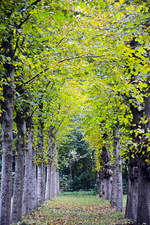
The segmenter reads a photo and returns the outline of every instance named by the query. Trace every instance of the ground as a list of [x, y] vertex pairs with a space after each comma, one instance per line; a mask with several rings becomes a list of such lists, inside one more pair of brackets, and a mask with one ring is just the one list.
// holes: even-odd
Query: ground
[[110, 206], [109, 202], [99, 198], [97, 195], [92, 195], [85, 193], [78, 192], [80, 193], [69, 193], [63, 194], [51, 201], [46, 201], [45, 204], [39, 207], [38, 211], [32, 213], [31, 217], [23, 217], [23, 222], [20, 224], [35, 225], [89, 225], [111, 225], [132, 224], [131, 222], [124, 219], [124, 213], [119, 213], [115, 212], [115, 209]]

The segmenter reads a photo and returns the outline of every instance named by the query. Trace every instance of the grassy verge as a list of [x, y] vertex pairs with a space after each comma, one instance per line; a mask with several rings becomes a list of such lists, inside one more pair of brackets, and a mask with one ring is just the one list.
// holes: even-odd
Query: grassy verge
[[109, 202], [101, 199], [96, 195], [91, 194], [82, 192], [83, 193], [65, 193], [58, 197], [54, 200], [45, 202], [45, 204], [40, 207], [38, 211], [32, 213], [31, 217], [24, 217], [22, 224], [33, 225], [89, 225], [108, 225], [119, 224], [117, 225], [126, 224], [130, 224], [130, 222], [124, 219], [124, 213], [115, 212], [115, 209], [110, 206]]

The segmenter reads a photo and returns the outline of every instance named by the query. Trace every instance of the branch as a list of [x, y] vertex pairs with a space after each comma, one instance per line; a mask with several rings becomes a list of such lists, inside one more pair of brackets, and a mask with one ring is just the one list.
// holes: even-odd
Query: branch
[[19, 25], [18, 24], [17, 29], [21, 28], [22, 25], [29, 19], [30, 15], [29, 13], [28, 15], [25, 19], [21, 21]]
[[93, 55], [90, 56], [86, 55], [88, 56], [84, 55], [86, 56], [79, 56], [67, 58], [63, 59], [57, 62], [60, 63], [61, 63], [65, 61], [70, 61], [74, 59], [78, 59], [91, 58], [100, 58], [103, 56], [91, 56]]
[[70, 30], [66, 33], [65, 37], [62, 38], [56, 45], [57, 48], [61, 43], [62, 41], [66, 39], [66, 36], [70, 33], [68, 32], [72, 31], [72, 29]]
[[65, 38], [64, 36], [57, 44], [56, 47], [58, 47]]
[[37, 0], [34, 2], [26, 8], [26, 10], [35, 5], [36, 5], [41, 1], [43, 0]]
[[19, 37], [17, 37], [15, 48], [13, 52], [13, 58], [15, 54], [18, 47], [19, 39]]
[[47, 83], [46, 87], [47, 89], [51, 82], [52, 84], [53, 85], [49, 88], [52, 90], [55, 84], [54, 80], [52, 83], [51, 80]]
[[[17, 28], [21, 28], [22, 25], [29, 19], [30, 15], [30, 14], [29, 12], [26, 18], [23, 19], [25, 20], [22, 20], [18, 26], [17, 27]], [[37, 0], [35, 1], [30, 5], [26, 8], [25, 12], [31, 7], [37, 5], [39, 1], [40, 2], [42, 0]]]
[[[75, 59], [91, 58], [100, 58], [103, 56], [78, 56], [76, 57], [72, 57], [60, 60], [60, 61], [57, 62], [60, 63], [61, 63], [65, 61], [69, 61]], [[36, 78], [40, 76], [42, 73], [47, 71], [49, 69], [47, 68], [45, 69], [36, 75], [26, 82], [23, 84], [26, 85], [31, 82]]]
[[36, 78], [42, 74], [42, 73], [47, 71], [49, 69], [47, 68], [45, 69], [36, 75], [26, 82], [23, 84], [26, 85], [31, 82]]

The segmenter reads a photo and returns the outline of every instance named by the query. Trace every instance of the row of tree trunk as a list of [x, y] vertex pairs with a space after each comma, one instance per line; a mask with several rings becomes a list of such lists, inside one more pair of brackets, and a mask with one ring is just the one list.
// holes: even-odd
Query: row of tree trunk
[[[13, 1], [8, 4], [2, 3], [1, 8], [3, 11], [1, 19], [6, 30], [5, 35], [1, 35], [1, 55], [5, 58], [2, 62], [0, 82], [1, 82], [3, 92], [2, 97], [0, 100], [0, 121], [2, 128], [2, 166], [1, 177], [0, 220], [0, 225], [8, 225], [12, 222], [16, 222], [21, 219], [22, 214], [29, 214], [33, 208], [35, 208], [44, 201], [46, 194], [46, 188], [52, 199], [58, 192], [57, 182], [58, 182], [58, 177], [54, 182], [54, 177], [58, 176], [56, 169], [56, 164], [52, 158], [48, 160], [48, 164], [44, 164], [42, 149], [42, 141], [39, 145], [40, 149], [37, 150], [34, 145], [34, 136], [32, 126], [32, 116], [31, 116], [28, 109], [24, 109], [24, 107], [33, 108], [29, 103], [31, 99], [29, 96], [28, 88], [25, 87], [25, 76], [24, 72], [17, 75], [17, 66], [15, 66], [19, 60], [21, 49], [25, 48], [25, 38], [22, 42], [22, 37], [18, 35], [18, 31], [14, 35], [14, 28], [22, 30], [23, 25], [32, 18], [32, 13], [39, 3], [43, 1], [37, 0], [32, 2], [28, 1], [22, 2]], [[13, 183], [12, 174], [12, 168], [14, 156], [15, 154], [15, 180]], [[41, 162], [35, 164], [37, 152], [41, 150]], [[17, 135], [14, 140], [14, 133], [15, 129], [14, 122], [16, 123]], [[51, 184], [47, 184], [48, 177]], [[16, 139], [16, 148], [13, 147]], [[44, 137], [39, 136], [39, 140]], [[18, 47], [21, 40], [22, 44]], [[19, 16], [11, 16], [14, 14]], [[51, 168], [51, 172], [49, 171], [49, 167]], [[13, 120], [16, 115], [15, 121]], [[23, 64], [22, 66], [22, 72], [23, 70]], [[26, 113], [30, 115], [28, 117]]]
[[[131, 106], [131, 109], [133, 117], [131, 129], [132, 131], [132, 138], [133, 144], [129, 148], [128, 154], [129, 158], [128, 171], [128, 188], [127, 201], [125, 213], [125, 217], [132, 220], [136, 221], [137, 225], [145, 224], [148, 225], [150, 224], [150, 153], [149, 149], [150, 145], [149, 139], [150, 127], [150, 95], [147, 96], [149, 97], [145, 97], [143, 110], [139, 110], [137, 107]], [[117, 127], [114, 131], [114, 140], [113, 163], [111, 162], [109, 151], [103, 146], [102, 156], [101, 154], [102, 168], [99, 174], [99, 195], [105, 199], [110, 200], [111, 205], [116, 207], [117, 211], [122, 211], [123, 207], [122, 200], [122, 179], [121, 158], [119, 154], [120, 140]], [[141, 122], [141, 120], [145, 115], [145, 123]], [[148, 81], [148, 90], [150, 94], [149, 82], [150, 78]], [[136, 133], [139, 128], [140, 132]]]
[[[39, 139], [38, 151], [34, 148], [34, 136], [32, 126], [32, 117], [25, 118], [23, 113], [17, 112], [15, 120], [17, 128], [16, 144], [15, 157], [15, 175], [13, 187], [13, 192], [12, 189], [12, 174], [13, 152], [11, 151], [5, 155], [5, 146], [3, 142], [2, 170], [1, 188], [0, 217], [0, 225], [8, 225], [11, 223], [21, 221], [23, 215], [27, 215], [31, 214], [32, 210], [37, 208], [40, 205], [46, 200], [50, 200], [57, 196], [60, 192], [59, 187], [59, 174], [56, 167], [56, 161], [54, 153], [55, 147], [55, 143], [51, 136], [52, 132], [49, 133], [49, 139], [48, 152], [49, 154], [48, 163], [44, 162], [43, 158], [40, 158], [40, 163], [36, 163], [37, 159], [37, 152], [41, 154], [42, 157], [43, 151], [43, 140], [42, 130]], [[13, 139], [12, 135], [9, 137]]]
[[99, 173], [99, 196], [106, 200], [109, 200], [112, 206], [117, 208], [115, 209], [120, 212], [123, 210], [123, 197], [122, 178], [122, 167], [121, 158], [119, 154], [120, 144], [120, 139], [119, 134], [117, 126], [114, 130], [114, 136], [113, 155], [113, 160], [111, 160], [110, 154], [108, 150], [104, 147], [103, 147], [101, 156], [102, 168]]

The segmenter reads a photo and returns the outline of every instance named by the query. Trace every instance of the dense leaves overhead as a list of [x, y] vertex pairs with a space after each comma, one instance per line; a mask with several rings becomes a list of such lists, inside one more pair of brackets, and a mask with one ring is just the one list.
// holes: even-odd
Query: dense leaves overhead
[[[149, 90], [148, 76], [149, 72], [149, 5], [147, 1], [113, 1], [109, 0], [105, 1], [41, 1], [36, 1], [7, 1], [9, 2], [1, 1], [0, 5], [1, 9], [1, 39], [0, 44], [1, 48], [0, 52], [1, 62], [1, 96], [0, 98], [3, 102], [2, 89], [2, 84], [9, 82], [10, 78], [5, 76], [5, 64], [12, 64], [15, 68], [15, 100], [16, 108], [21, 110], [22, 104], [26, 104], [32, 112], [34, 120], [35, 128], [38, 128], [39, 114], [45, 124], [45, 134], [47, 137], [48, 127], [52, 125], [55, 127], [58, 141], [65, 130], [71, 116], [71, 114], [81, 113], [84, 121], [83, 125], [87, 139], [100, 153], [102, 145], [106, 142], [111, 150], [112, 146], [112, 135], [114, 126], [119, 123], [123, 147], [127, 142], [131, 142], [130, 126], [133, 118], [131, 110], [131, 104], [139, 110], [143, 110], [144, 99], [148, 96]], [[135, 132], [137, 135], [143, 132], [142, 128], [138, 127]], [[148, 120], [143, 114], [142, 123]], [[147, 130], [145, 136], [149, 139], [149, 133]], [[103, 139], [104, 133], [107, 133], [107, 139]], [[42, 111], [39, 107], [42, 101]]]
[[[34, 174], [38, 181], [39, 190], [44, 188], [42, 170], [50, 174], [50, 168], [56, 176], [58, 148], [64, 155], [68, 152], [65, 163], [69, 164], [71, 180], [75, 176], [72, 169], [76, 170], [76, 181], [80, 175], [76, 165], [76, 161], [80, 162], [78, 168], [86, 170], [88, 162], [85, 166], [82, 157], [86, 155], [87, 159], [91, 159], [90, 150], [95, 148], [95, 156], [98, 170], [102, 169], [102, 149], [106, 149], [110, 157], [109, 164], [114, 165], [119, 155], [115, 156], [115, 144], [121, 140], [120, 155], [131, 164], [132, 160], [140, 172], [139, 199], [137, 213], [137, 224], [144, 223], [146, 217], [149, 225], [149, 205], [146, 195], [149, 189], [150, 153], [150, 94], [149, 29], [150, 5], [148, 1], [134, 0], [107, 0], [103, 1], [81, 0], [34, 0], [30, 1], [20, 0], [0, 0], [0, 63], [0, 121], [2, 125], [2, 141], [3, 151], [2, 158], [1, 213], [1, 222], [5, 220], [8, 225], [11, 210], [12, 164], [14, 151], [16, 154], [16, 166], [17, 164], [17, 155], [21, 154], [21, 159], [31, 153], [30, 165], [26, 164], [25, 171], [25, 179], [29, 176], [28, 170], [34, 166], [38, 172]], [[18, 151], [14, 148], [13, 132], [17, 133], [17, 142], [22, 144]], [[71, 136], [71, 131], [74, 126], [81, 127], [82, 133], [78, 132]], [[71, 140], [71, 151], [64, 143], [66, 136]], [[24, 141], [26, 135], [28, 151], [24, 151]], [[24, 125], [19, 135], [19, 125], [26, 124], [26, 129]], [[38, 200], [41, 202], [44, 195], [39, 191], [42, 198]], [[87, 152], [87, 142], [90, 147]], [[22, 206], [22, 198], [19, 202]], [[84, 181], [85, 173], [82, 177]], [[143, 208], [143, 198], [145, 199]]]

